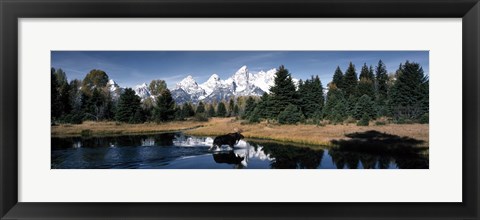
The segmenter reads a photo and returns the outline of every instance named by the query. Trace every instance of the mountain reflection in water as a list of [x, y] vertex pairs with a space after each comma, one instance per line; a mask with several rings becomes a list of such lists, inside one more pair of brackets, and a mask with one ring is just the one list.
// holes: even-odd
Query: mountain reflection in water
[[185, 135], [181, 133], [165, 133], [163, 134], [81, 138], [83, 137], [65, 138], [52, 138], [51, 159], [51, 169], [58, 169], [363, 169], [394, 169], [398, 168], [407, 169], [428, 169], [428, 155], [416, 154], [403, 154], [376, 152], [364, 152], [343, 148], [329, 148], [298, 146], [275, 142], [266, 141], [240, 140], [233, 149], [226, 146], [218, 149], [209, 150], [213, 142], [212, 137], [198, 137]]

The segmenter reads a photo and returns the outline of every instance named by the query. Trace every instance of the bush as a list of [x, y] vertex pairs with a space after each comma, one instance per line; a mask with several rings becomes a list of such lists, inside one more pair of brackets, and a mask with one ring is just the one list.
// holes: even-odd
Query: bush
[[322, 127], [327, 126], [325, 125], [329, 124], [329, 121], [327, 120], [323, 120], [319, 121], [316, 125]]
[[381, 117], [379, 118], [375, 121], [375, 125], [386, 125], [388, 123], [388, 119], [385, 117]]
[[350, 116], [344, 121], [346, 124], [352, 124], [357, 122], [358, 121], [354, 118]]
[[429, 122], [429, 115], [430, 114], [426, 113], [424, 114], [420, 117], [419, 123], [420, 122], [422, 124], [428, 124]]
[[358, 121], [356, 125], [359, 126], [368, 126], [369, 124], [369, 117], [365, 112], [359, 121]]
[[285, 110], [281, 112], [278, 116], [278, 122], [281, 124], [295, 124], [299, 122], [301, 122], [305, 120], [305, 118], [302, 112], [294, 105], [291, 104], [287, 106]]
[[81, 136], [86, 137], [91, 136], [92, 135], [92, 131], [90, 129], [86, 129], [81, 131]]
[[260, 118], [258, 114], [253, 113], [253, 115], [252, 113], [248, 119], [249, 122], [252, 123], [258, 123], [260, 122]]
[[204, 113], [197, 113], [194, 117], [194, 121], [204, 122], [208, 121], [208, 118], [206, 114]]

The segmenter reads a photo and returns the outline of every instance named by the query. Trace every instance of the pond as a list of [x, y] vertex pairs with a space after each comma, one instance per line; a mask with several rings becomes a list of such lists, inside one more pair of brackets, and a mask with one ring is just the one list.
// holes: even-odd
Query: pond
[[114, 136], [106, 137], [82, 137], [60, 138], [52, 137], [51, 164], [51, 169], [428, 169], [429, 165], [428, 155], [415, 153], [381, 152], [363, 152], [347, 148], [307, 147], [269, 141], [257, 140], [240, 140], [233, 149], [227, 146], [216, 149], [209, 149], [213, 142], [213, 137], [203, 137], [189, 136], [179, 132], [147, 135]]

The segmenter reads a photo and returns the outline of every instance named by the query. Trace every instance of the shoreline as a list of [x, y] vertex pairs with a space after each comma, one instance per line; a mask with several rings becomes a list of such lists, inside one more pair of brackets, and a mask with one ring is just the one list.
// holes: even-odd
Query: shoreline
[[199, 136], [215, 136], [233, 132], [235, 128], [243, 129], [242, 134], [245, 138], [252, 139], [313, 146], [332, 146], [331, 140], [348, 139], [345, 134], [374, 130], [383, 133], [409, 137], [426, 142], [422, 146], [429, 147], [429, 124], [394, 124], [362, 126], [357, 126], [353, 124], [333, 125], [318, 126], [312, 125], [282, 125], [263, 122], [256, 124], [244, 123], [243, 121], [232, 118], [212, 118], [208, 122], [186, 121], [177, 121], [158, 124], [154, 123], [134, 124], [126, 124], [114, 122], [87, 122], [77, 125], [64, 124], [51, 126], [51, 137], [87, 137], [153, 134], [173, 132], [183, 132], [188, 135]]

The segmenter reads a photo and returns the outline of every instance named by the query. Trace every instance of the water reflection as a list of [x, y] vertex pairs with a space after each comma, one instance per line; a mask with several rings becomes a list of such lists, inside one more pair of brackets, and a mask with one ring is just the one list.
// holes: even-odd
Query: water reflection
[[[404, 139], [373, 133], [350, 135], [350, 140], [336, 140], [336, 148], [315, 148], [265, 141], [239, 141], [233, 149], [226, 146], [213, 150], [209, 150], [213, 142], [212, 137], [200, 137], [188, 136], [181, 133], [166, 133], [164, 134], [81, 138], [52, 138], [52, 161], [51, 168], [56, 169], [109, 169], [113, 168], [124, 169], [320, 169], [381, 169], [400, 168], [404, 169], [419, 168], [428, 168], [428, 155], [419, 154], [415, 149], [409, 149]], [[389, 144], [388, 150], [379, 151], [381, 142]], [[362, 139], [367, 139], [372, 145], [361, 147]], [[404, 141], [396, 144], [395, 139]], [[401, 149], [398, 144], [402, 145]]]
[[[234, 168], [243, 168], [247, 165], [244, 161], [245, 160], [245, 156], [241, 156], [235, 153], [233, 152], [235, 151], [230, 151], [226, 152], [217, 152], [213, 153], [213, 158], [216, 163], [220, 163], [233, 164], [234, 166]], [[242, 162], [244, 162], [244, 163], [242, 165]]]
[[357, 169], [360, 165], [365, 169], [371, 169], [375, 168], [384, 169], [388, 168], [392, 164], [401, 169], [429, 169], [429, 161], [428, 156], [425, 152], [429, 148], [422, 146], [425, 141], [417, 140], [412, 138], [393, 135], [371, 130], [366, 132], [346, 134], [349, 139], [333, 140], [332, 142], [336, 147], [330, 150], [329, 154], [338, 169], [346, 168], [353, 169]]

